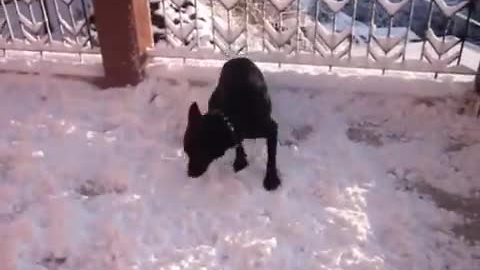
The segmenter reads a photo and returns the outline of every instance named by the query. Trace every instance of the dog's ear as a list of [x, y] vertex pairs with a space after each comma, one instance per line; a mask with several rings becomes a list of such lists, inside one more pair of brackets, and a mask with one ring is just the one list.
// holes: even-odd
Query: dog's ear
[[199, 108], [196, 102], [193, 102], [189, 108], [188, 121], [189, 124], [196, 124], [200, 123], [201, 119], [201, 115], [202, 116]]

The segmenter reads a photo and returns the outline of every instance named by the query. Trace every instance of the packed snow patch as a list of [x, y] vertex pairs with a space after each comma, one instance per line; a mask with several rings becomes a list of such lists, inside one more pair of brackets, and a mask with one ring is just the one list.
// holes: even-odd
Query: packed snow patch
[[182, 143], [188, 105], [196, 99], [203, 110], [216, 82], [218, 67], [196, 69], [166, 67], [150, 70], [150, 78], [136, 87], [100, 91], [86, 82], [47, 77], [0, 74], [0, 237], [0, 258], [2, 270], [89, 269], [369, 269], [479, 269], [480, 248], [452, 230], [469, 222], [461, 211], [441, 208], [435, 198], [415, 187], [427, 186], [476, 202], [480, 188], [478, 162], [480, 127], [478, 120], [458, 113], [461, 96], [471, 85], [452, 81], [440, 82], [386, 77], [318, 75], [266, 72], [274, 106], [274, 114], [280, 125], [278, 162], [284, 185], [276, 192], [266, 192], [262, 187], [266, 156], [264, 139], [245, 143], [250, 166], [237, 175], [232, 172], [233, 151], [213, 164], [205, 176], [195, 180], [187, 178]]

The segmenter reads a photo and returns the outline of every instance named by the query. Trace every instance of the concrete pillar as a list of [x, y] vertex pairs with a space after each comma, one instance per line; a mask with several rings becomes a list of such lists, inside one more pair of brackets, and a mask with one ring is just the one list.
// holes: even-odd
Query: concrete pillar
[[150, 18], [149, 5], [149, 0], [94, 0], [95, 22], [99, 38], [103, 62], [106, 78], [105, 82], [107, 86], [115, 86], [136, 85], [143, 79], [146, 60], [146, 52], [147, 48], [153, 46]]

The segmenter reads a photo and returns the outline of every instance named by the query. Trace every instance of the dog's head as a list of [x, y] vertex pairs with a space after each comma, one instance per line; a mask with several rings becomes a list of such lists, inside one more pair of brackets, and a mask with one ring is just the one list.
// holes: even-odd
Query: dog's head
[[188, 175], [191, 177], [200, 177], [207, 169], [211, 162], [220, 157], [223, 156], [227, 149], [234, 145], [232, 133], [228, 126], [220, 115], [202, 115], [196, 102], [190, 106], [188, 117], [188, 122], [186, 131], [184, 135], [184, 152], [189, 156], [188, 167]]

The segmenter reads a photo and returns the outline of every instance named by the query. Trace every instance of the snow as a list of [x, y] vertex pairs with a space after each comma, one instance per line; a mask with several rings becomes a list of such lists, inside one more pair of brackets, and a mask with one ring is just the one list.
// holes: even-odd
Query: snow
[[446, 57], [442, 57], [444, 58], [439, 60], [437, 56], [433, 56], [429, 51], [425, 51], [425, 56], [431, 64], [434, 70], [438, 70], [439, 71], [444, 70], [446, 66], [450, 64], [454, 61], [460, 56], [459, 52], [451, 54]]
[[245, 30], [245, 26], [236, 26], [228, 27], [228, 24], [218, 18], [213, 20], [213, 24], [216, 32], [218, 32], [226, 42], [231, 44], [234, 43]]
[[227, 10], [231, 10], [237, 5], [238, 1], [239, 0], [219, 0], [219, 1]]
[[[400, 51], [395, 52], [387, 54], [384, 53], [374, 47], [372, 47], [370, 51], [372, 55], [375, 59], [375, 64], [376, 64], [380, 67], [390, 67], [402, 56], [402, 52]], [[432, 64], [433, 68], [436, 68], [433, 70], [443, 70], [443, 66], [439, 66], [435, 65]]]
[[270, 1], [275, 7], [278, 11], [284, 11], [289, 7], [292, 5], [295, 0], [270, 0]]
[[392, 2], [389, 0], [378, 0], [379, 2], [385, 9], [390, 16], [394, 15], [401, 9], [410, 1], [408, 0], [403, 0], [399, 2]]
[[264, 21], [265, 30], [268, 34], [274, 41], [275, 46], [281, 47], [285, 45], [286, 43], [290, 41], [297, 31], [298, 30], [294, 28], [290, 28], [283, 31], [278, 31], [274, 28], [270, 22], [266, 21]]
[[245, 146], [251, 165], [239, 174], [232, 173], [233, 150], [213, 164], [204, 177], [189, 180], [185, 170], [186, 162], [181, 145], [188, 105], [195, 99], [204, 111], [208, 98], [217, 80], [219, 65], [215, 61], [209, 66], [180, 66], [169, 60], [168, 65], [149, 66], [148, 79], [138, 86], [100, 91], [86, 81], [51, 77], [47, 74], [37, 76], [0, 73], [0, 106], [0, 258], [3, 270], [88, 269], [362, 269], [479, 269], [480, 248], [452, 231], [468, 221], [460, 211], [438, 208], [436, 199], [414, 188], [421, 185], [444, 191], [450, 195], [478, 200], [480, 186], [477, 160], [480, 130], [477, 119], [456, 113], [462, 96], [473, 85], [446, 77], [441, 81], [422, 79], [415, 75], [382, 77], [365, 74], [321, 73], [301, 67], [262, 65], [271, 91], [275, 117], [280, 124], [278, 162], [284, 183], [279, 191], [268, 193], [261, 186], [266, 158], [264, 140], [248, 141]]
[[176, 25], [173, 23], [171, 19], [166, 16], [165, 21], [168, 28], [173, 34], [181, 40], [186, 40], [189, 35], [193, 32], [195, 28], [195, 24], [193, 23], [183, 23]]
[[461, 41], [456, 37], [452, 36], [450, 36], [446, 37], [445, 40], [436, 36], [431, 29], [429, 29], [426, 34], [426, 36], [431, 45], [434, 46], [436, 50], [437, 51], [442, 55], [446, 53], [456, 45]]
[[404, 41], [404, 37], [400, 36], [390, 37], [381, 37], [373, 36], [373, 37], [377, 42], [380, 47], [385, 51], [383, 52], [388, 52], [390, 51], [400, 43], [403, 41]]
[[91, 54], [80, 55], [67, 53], [59, 53], [43, 52], [41, 56], [38, 52], [18, 51], [12, 50], [14, 51], [7, 51], [4, 57], [0, 58], [0, 72], [38, 73], [47, 74], [54, 74], [58, 75], [96, 77], [103, 76], [104, 74], [103, 66], [101, 62], [101, 55]]
[[339, 1], [333, 0], [325, 0], [324, 3], [327, 4], [327, 5], [333, 13], [336, 13], [340, 11], [349, 1], [350, 0], [343, 0]]
[[463, 1], [451, 6], [447, 5], [447, 3], [443, 0], [433, 0], [435, 1], [437, 5], [447, 17], [451, 17], [451, 16], [459, 11], [468, 5], [468, 1]]
[[333, 33], [326, 28], [321, 24], [317, 22], [317, 33], [327, 45], [329, 48], [334, 49], [349, 37], [351, 33], [351, 30], [347, 28], [340, 32], [333, 32]]

